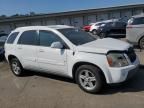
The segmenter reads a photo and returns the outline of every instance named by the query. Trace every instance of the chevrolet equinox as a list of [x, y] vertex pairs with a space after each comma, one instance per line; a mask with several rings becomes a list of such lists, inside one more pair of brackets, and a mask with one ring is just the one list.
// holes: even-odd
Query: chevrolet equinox
[[18, 76], [22, 76], [25, 70], [31, 70], [39, 72], [44, 72], [63, 76], [73, 78], [79, 86], [83, 90], [90, 93], [98, 93], [102, 88], [104, 84], [120, 83], [125, 81], [131, 77], [137, 72], [139, 65], [139, 61], [131, 45], [125, 42], [118, 40], [110, 38], [101, 39], [97, 39], [85, 32], [79, 29], [70, 26], [62, 25], [55, 25], [53, 26], [38, 26], [22, 27], [18, 28], [11, 32], [5, 44], [5, 56], [9, 64], [14, 75]]

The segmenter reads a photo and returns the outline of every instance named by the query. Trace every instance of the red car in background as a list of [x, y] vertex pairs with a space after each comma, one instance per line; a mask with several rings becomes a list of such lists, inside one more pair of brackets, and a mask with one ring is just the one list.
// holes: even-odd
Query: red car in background
[[84, 31], [89, 32], [92, 25], [92, 22], [91, 24], [84, 26], [83, 29]]

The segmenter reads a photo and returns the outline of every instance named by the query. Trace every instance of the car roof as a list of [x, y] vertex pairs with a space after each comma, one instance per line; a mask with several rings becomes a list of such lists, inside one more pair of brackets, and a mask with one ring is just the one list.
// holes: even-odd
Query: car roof
[[63, 25], [51, 25], [47, 26], [30, 26], [20, 27], [16, 28], [13, 32], [16, 32], [29, 30], [42, 29], [49, 29], [47, 28], [52, 29], [56, 29], [54, 30], [60, 29], [73, 28], [75, 28], [73, 26]]
[[103, 23], [116, 22], [120, 22], [120, 19], [109, 19], [111, 20], [107, 20], [99, 21], [95, 23], [90, 23], [92, 24], [96, 24]]
[[144, 17], [144, 14], [138, 14], [140, 15], [135, 15], [131, 17], [136, 18]]

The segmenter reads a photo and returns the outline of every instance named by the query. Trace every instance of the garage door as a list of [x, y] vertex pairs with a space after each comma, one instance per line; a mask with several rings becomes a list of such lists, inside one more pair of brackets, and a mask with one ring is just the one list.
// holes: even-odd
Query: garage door
[[97, 17], [98, 22], [99, 21], [108, 20], [108, 14], [98, 14]]
[[81, 17], [75, 17], [74, 19], [74, 23], [73, 21], [75, 27], [83, 27], [83, 18]]
[[119, 19], [120, 17], [120, 12], [114, 12], [110, 13], [110, 19]]
[[0, 32], [3, 32], [9, 34], [11, 31], [11, 29], [9, 25], [0, 25]]
[[143, 10], [141, 9], [137, 9], [139, 10], [135, 9], [133, 12], [133, 15], [137, 15], [143, 13]]
[[65, 19], [61, 19], [61, 21], [60, 21], [62, 25], [70, 25], [70, 20], [67, 18], [63, 18]]
[[41, 22], [42, 21], [35, 21], [30, 23], [32, 24], [30, 25], [34, 26], [38, 26], [42, 25]]
[[56, 21], [54, 20], [47, 20], [46, 23], [48, 25], [56, 25]]
[[26, 26], [25, 23], [19, 23], [14, 25], [16, 25], [16, 27], [22, 27]]
[[123, 16], [121, 16], [123, 21], [125, 22], [129, 21], [128, 20], [132, 15], [132, 11], [124, 11], [120, 14]]
[[97, 22], [96, 21], [96, 15], [91, 15], [89, 16], [88, 17], [88, 24], [93, 23]]

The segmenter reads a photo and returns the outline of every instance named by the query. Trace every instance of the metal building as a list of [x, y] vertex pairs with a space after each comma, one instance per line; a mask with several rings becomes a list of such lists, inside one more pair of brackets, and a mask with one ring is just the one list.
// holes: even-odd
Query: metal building
[[144, 4], [135, 4], [137, 5], [132, 5], [113, 7], [105, 8], [93, 9], [74, 11], [64, 12], [48, 14], [44, 14], [28, 16], [9, 17], [7, 18], [0, 19], [0, 31], [5, 31], [3, 32], [8, 33], [12, 30], [18, 27], [26, 26], [41, 25], [52, 25], [59, 24], [70, 25], [78, 27], [82, 27], [85, 25], [99, 21], [110, 19], [117, 19], [121, 18], [122, 20], [126, 22], [131, 16], [144, 13]]

